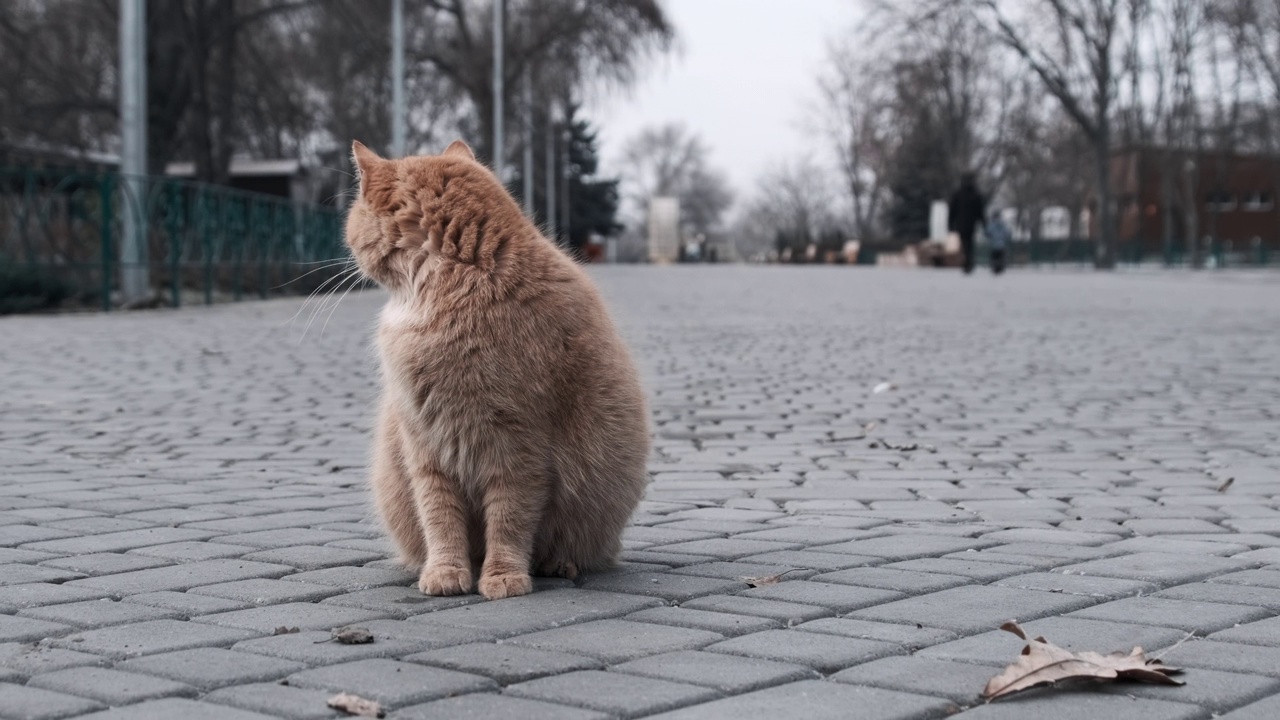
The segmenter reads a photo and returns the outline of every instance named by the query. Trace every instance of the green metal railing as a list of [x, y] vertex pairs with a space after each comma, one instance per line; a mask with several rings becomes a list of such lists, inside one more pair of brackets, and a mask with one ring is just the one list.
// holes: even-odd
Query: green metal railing
[[148, 276], [152, 290], [175, 307], [196, 299], [209, 305], [220, 300], [239, 300], [248, 295], [266, 297], [277, 292], [308, 292], [333, 276], [339, 268], [325, 268], [301, 277], [325, 262], [348, 256], [342, 237], [343, 214], [337, 208], [293, 202], [288, 199], [200, 183], [157, 177], [124, 178], [115, 172], [75, 172], [20, 168], [0, 170], [0, 268], [8, 271], [2, 277], [39, 278], [62, 289], [82, 304], [95, 304], [108, 311], [119, 304], [120, 244], [124, 213], [133, 213], [144, 229]]

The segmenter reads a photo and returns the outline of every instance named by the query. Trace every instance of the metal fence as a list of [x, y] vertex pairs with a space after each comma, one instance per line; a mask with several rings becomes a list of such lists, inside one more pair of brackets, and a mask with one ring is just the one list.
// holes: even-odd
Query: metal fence
[[[1097, 246], [1093, 238], [1072, 238], [1066, 239], [1019, 241], [1012, 243], [1007, 251], [1007, 262], [1012, 265], [1079, 265], [1092, 266]], [[1198, 261], [1202, 266], [1221, 269], [1266, 267], [1280, 259], [1280, 252], [1259, 238], [1243, 243], [1205, 238]], [[1183, 244], [1160, 248], [1145, 247], [1139, 242], [1122, 239], [1117, 244], [1117, 262], [1122, 265], [1175, 267], [1185, 267], [1191, 264], [1190, 254]], [[989, 259], [989, 247], [980, 239], [977, 249], [977, 255], [981, 263], [986, 264]]]
[[109, 309], [119, 305], [119, 247], [124, 213], [134, 213], [145, 230], [148, 278], [155, 296], [176, 307], [185, 303], [240, 299], [248, 295], [266, 297], [278, 291], [310, 291], [340, 270], [322, 267], [323, 263], [348, 256], [342, 238], [342, 213], [338, 208], [293, 202], [284, 198], [169, 178], [123, 178], [119, 173], [104, 171], [62, 171], [20, 168], [0, 170], [0, 294], [19, 281], [26, 287], [43, 283], [76, 303]]

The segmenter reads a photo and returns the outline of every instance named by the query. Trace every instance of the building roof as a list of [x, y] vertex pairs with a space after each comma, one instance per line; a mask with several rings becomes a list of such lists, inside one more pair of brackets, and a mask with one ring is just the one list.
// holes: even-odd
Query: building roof
[[[291, 176], [303, 173], [303, 167], [301, 161], [296, 159], [255, 159], [238, 157], [231, 160], [229, 168], [229, 175], [233, 177], [268, 177]], [[193, 177], [195, 173], [195, 162], [175, 162], [167, 165], [164, 174], [175, 177]]]

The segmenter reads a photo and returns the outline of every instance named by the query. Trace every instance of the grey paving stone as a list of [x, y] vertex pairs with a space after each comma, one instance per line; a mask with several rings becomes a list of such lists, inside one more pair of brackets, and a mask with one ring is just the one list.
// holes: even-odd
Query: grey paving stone
[[101, 667], [78, 667], [36, 675], [27, 682], [28, 687], [36, 687], [95, 700], [110, 706], [126, 705], [166, 697], [194, 697], [198, 691], [194, 687], [170, 680]]
[[183, 720], [271, 720], [272, 716], [259, 713], [181, 698], [167, 698], [147, 701], [137, 705], [115, 708], [102, 712], [84, 716], [85, 720], [172, 720], [177, 717]]
[[194, 587], [252, 578], [275, 578], [293, 571], [285, 566], [230, 559], [203, 561], [71, 581], [67, 586], [85, 589], [118, 597], [160, 591], [183, 591]]
[[300, 663], [260, 655], [217, 648], [204, 647], [137, 658], [120, 663], [116, 667], [123, 670], [161, 677], [196, 687], [206, 691], [226, 686], [275, 680], [306, 667]]
[[[97, 628], [153, 620], [168, 619], [182, 616], [179, 612], [115, 601], [110, 599], [99, 599], [26, 609], [19, 612], [20, 617], [37, 619], [79, 628]], [[75, 628], [67, 627], [65, 632], [72, 632]]]
[[1006, 620], [1015, 619], [1022, 621], [1075, 610], [1094, 603], [1090, 598], [1030, 590], [1017, 590], [992, 586], [965, 586], [914, 597], [856, 611], [850, 614], [852, 618], [923, 625], [950, 630], [961, 633], [974, 633], [998, 626]]
[[645, 608], [663, 605], [662, 600], [588, 590], [564, 589], [535, 593], [525, 596], [443, 610], [413, 617], [408, 621], [475, 629], [492, 633], [497, 637], [505, 637], [595, 620], [617, 617]]
[[200, 616], [193, 618], [193, 622], [254, 631], [261, 633], [269, 633], [279, 626], [296, 627], [309, 630], [329, 629], [354, 623], [387, 617], [384, 613], [369, 610], [306, 602], [292, 602]]
[[596, 710], [618, 717], [631, 718], [677, 708], [717, 698], [719, 694], [707, 688], [623, 674], [597, 671], [581, 671], [531, 681], [508, 687], [505, 692], [509, 695]]
[[836, 614], [834, 610], [824, 607], [788, 602], [740, 596], [716, 595], [693, 599], [682, 604], [682, 608], [761, 617], [778, 621], [788, 626], [802, 622]]
[[741, 540], [733, 538], [712, 538], [649, 548], [649, 551], [655, 553], [666, 552], [690, 555], [706, 555], [730, 560], [772, 552], [797, 549], [803, 546], [801, 544], [754, 540]]
[[650, 623], [701, 630], [717, 633], [726, 637], [730, 637], [782, 627], [781, 621], [758, 617], [693, 609], [685, 607], [657, 607], [643, 610], [624, 616], [625, 620]]
[[456, 698], [450, 698], [402, 709], [393, 715], [394, 720], [488, 720], [492, 718], [519, 718], [523, 720], [606, 720], [609, 716], [598, 712], [526, 699], [486, 693], [475, 693]]
[[1272, 615], [1270, 611], [1260, 608], [1251, 608], [1245, 606], [1150, 597], [1134, 597], [1114, 601], [1070, 613], [1069, 617], [1136, 623], [1178, 628], [1187, 632], [1196, 631], [1200, 636], [1235, 625], [1261, 619]]
[[888, 590], [872, 589], [848, 585], [798, 580], [785, 580], [776, 584], [758, 587], [739, 593], [740, 597], [781, 601], [826, 607], [841, 613], [884, 603], [903, 598], [904, 594]]
[[[1030, 637], [1043, 636], [1054, 644], [1072, 651], [1091, 651], [1103, 653], [1120, 652], [1128, 653], [1135, 645], [1154, 652], [1172, 645], [1186, 637], [1184, 632], [1171, 628], [1064, 617], [1053, 617], [1019, 624]], [[996, 630], [991, 631], [932, 646], [919, 651], [919, 657], [950, 660], [1002, 667], [1010, 663], [1025, 646], [1024, 642], [1008, 632]], [[1178, 665], [1166, 657], [1168, 664]]]
[[672, 651], [699, 648], [724, 639], [719, 633], [683, 628], [676, 628], [622, 620], [608, 619], [573, 625], [509, 638], [506, 643], [591, 657], [613, 664], [643, 656]]
[[997, 581], [993, 585], [1002, 587], [1079, 595], [1100, 599], [1113, 599], [1151, 592], [1157, 589], [1156, 585], [1147, 582], [1095, 576], [1077, 575], [1051, 573], [1032, 573], [1014, 576]]
[[1203, 668], [1231, 672], [1266, 675], [1272, 677], [1280, 677], [1280, 648], [1205, 640], [1193, 640], [1167, 652], [1162, 658], [1167, 664], [1192, 668]]
[[131, 549], [182, 541], [195, 541], [207, 539], [216, 533], [187, 528], [157, 527], [78, 537], [70, 537], [71, 533], [62, 533], [62, 539], [57, 539], [25, 544], [24, 549], [67, 554], [86, 554], [110, 552], [123, 552]]
[[727, 640], [704, 647], [706, 651], [760, 658], [805, 665], [825, 674], [834, 672], [858, 663], [903, 652], [903, 648], [890, 643], [791, 630], [769, 630]]
[[0, 612], [15, 613], [21, 609], [107, 597], [107, 593], [98, 590], [45, 583], [25, 584], [0, 587]]
[[830, 677], [834, 681], [946, 698], [963, 707], [973, 706], [982, 702], [979, 695], [987, 682], [995, 673], [991, 667], [917, 657], [888, 657], [852, 667]]
[[478, 603], [485, 602], [481, 596], [475, 595], [445, 596], [426, 596], [415, 586], [410, 587], [392, 586], [378, 587], [335, 595], [324, 600], [323, 603], [348, 607], [361, 608], [382, 613], [388, 616], [405, 617]]
[[1222, 720], [1271, 720], [1280, 715], [1280, 695], [1275, 695], [1259, 701], [1221, 716]]
[[0, 615], [0, 642], [34, 642], [47, 638], [60, 636], [74, 631], [73, 627], [59, 623]]
[[284, 578], [290, 581], [305, 582], [338, 587], [349, 592], [391, 585], [402, 586], [417, 582], [417, 575], [402, 569], [395, 569], [364, 567], [339, 567], [302, 572], [289, 575]]
[[99, 710], [103, 708], [102, 704], [91, 700], [42, 689], [0, 682], [0, 717], [18, 720], [56, 720]]
[[120, 602], [128, 604], [134, 604], [174, 611], [185, 617], [242, 609], [249, 606], [249, 602], [232, 600], [175, 591], [160, 591], [127, 596]]
[[814, 582], [837, 583], [896, 591], [905, 594], [917, 594], [937, 591], [970, 583], [969, 577], [920, 572], [881, 567], [860, 567], [840, 571], [821, 574], [811, 578]]
[[1280, 618], [1274, 617], [1269, 617], [1261, 620], [1240, 625], [1212, 633], [1208, 638], [1216, 641], [1280, 647]]
[[171, 564], [166, 560], [119, 553], [97, 553], [93, 554], [66, 557], [43, 561], [41, 566], [64, 569], [86, 576], [106, 575], [160, 567]]
[[1280, 612], [1280, 589], [1243, 585], [1209, 582], [1201, 582], [1172, 587], [1158, 592], [1152, 596], [1172, 599], [1234, 604], [1266, 608], [1273, 612]]
[[510, 644], [477, 643], [427, 651], [407, 656], [403, 660], [489, 677], [502, 686], [523, 682], [541, 677], [581, 670], [604, 669], [601, 661], [589, 657]]
[[1216, 713], [1223, 713], [1273, 694], [1280, 692], [1280, 680], [1256, 675], [1222, 672], [1200, 668], [1185, 671], [1180, 677], [1186, 684], [1168, 693], [1171, 688], [1129, 683], [1098, 687], [1104, 693], [1159, 700], [1168, 700], [1196, 705]]
[[263, 683], [228, 687], [208, 693], [201, 698], [202, 702], [228, 706], [290, 720], [324, 720], [350, 716], [327, 707], [327, 702], [335, 693], [328, 691], [296, 688], [274, 683]]
[[1208, 582], [1271, 588], [1280, 590], [1280, 572], [1266, 569], [1259, 569], [1230, 573], [1212, 578], [1206, 581]]
[[193, 542], [189, 541], [150, 546], [131, 550], [130, 554], [181, 562], [192, 562], [216, 559], [235, 558], [256, 551], [254, 547], [213, 542]]
[[804, 718], [808, 720], [848, 720], [852, 708], [856, 708], [858, 717], [870, 720], [923, 720], [944, 716], [956, 709], [951, 703], [942, 699], [878, 689], [814, 680], [787, 684], [655, 716], [663, 720], [773, 720], [786, 717]]
[[1228, 573], [1245, 567], [1248, 563], [1206, 555], [1183, 555], [1168, 553], [1140, 552], [1134, 554], [1065, 566], [1057, 571], [1070, 574], [1096, 575], [1149, 582], [1164, 586], [1186, 583]]
[[1119, 717], [1128, 720], [1201, 720], [1206, 717], [1205, 711], [1193, 705], [1163, 700], [1138, 699], [1114, 695], [1100, 695], [1069, 691], [1065, 692], [1045, 692], [1001, 702], [983, 705], [965, 712], [966, 720], [1020, 720], [1031, 717], [1041, 720], [1077, 720], [1081, 718]]
[[343, 566], [357, 565], [386, 558], [386, 553], [373, 553], [334, 547], [304, 545], [279, 548], [256, 552], [243, 556], [247, 560], [285, 565], [304, 570], [310, 570]]
[[5, 643], [0, 645], [0, 668], [8, 671], [19, 678], [23, 678], [43, 673], [74, 667], [107, 664], [108, 660], [98, 655], [50, 647], [46, 644]]
[[829, 634], [861, 639], [892, 642], [912, 651], [953, 640], [958, 636], [954, 632], [938, 629], [891, 623], [884, 623], [848, 618], [823, 618], [793, 626], [796, 630]]
[[819, 571], [831, 571], [875, 564], [885, 562], [882, 558], [856, 555], [813, 551], [814, 550], [788, 550], [748, 556], [740, 559], [739, 562], [777, 565], [811, 569]]
[[938, 558], [922, 558], [920, 559], [885, 564], [885, 568], [969, 577], [976, 581], [989, 582], [1012, 576], [1034, 572], [1034, 567], [1023, 565]]
[[338, 594], [341, 590], [332, 586], [298, 582], [286, 582], [282, 580], [259, 578], [190, 588], [188, 592], [197, 595], [207, 595], [235, 600], [254, 605], [261, 605], [294, 602], [314, 602]]
[[774, 685], [819, 677], [815, 671], [805, 666], [737, 656], [695, 651], [681, 651], [642, 658], [613, 666], [611, 670], [645, 677], [704, 686], [728, 695], [751, 691]]
[[385, 659], [370, 659], [302, 671], [287, 678], [289, 686], [353, 693], [380, 702], [390, 708], [396, 708], [454, 695], [493, 689], [497, 687], [493, 681], [484, 677], [437, 668]]
[[631, 594], [662, 598], [666, 600], [678, 602], [706, 595], [735, 592], [749, 587], [746, 583], [734, 580], [726, 580], [671, 573], [636, 572], [619, 575], [611, 575], [588, 577], [582, 586], [587, 589]]
[[673, 568], [689, 565], [703, 564], [715, 559], [714, 556], [669, 552], [658, 552], [647, 548], [642, 550], [626, 549], [621, 553], [620, 558], [623, 562], [629, 562], [662, 565]]
[[30, 583], [59, 583], [69, 580], [85, 577], [80, 573], [33, 565], [19, 564], [0, 564], [0, 586], [15, 585]]
[[704, 578], [717, 578], [745, 582], [742, 578], [758, 578], [776, 575], [783, 575], [789, 579], [804, 579], [816, 574], [813, 570], [781, 565], [749, 562], [719, 561], [675, 568], [668, 571], [675, 574], [696, 576]]
[[942, 555], [954, 552], [987, 547], [999, 544], [995, 541], [978, 538], [953, 537], [920, 533], [907, 536], [886, 536], [830, 545], [820, 546], [814, 549], [821, 552], [845, 553], [854, 555], [879, 557], [887, 561], [901, 561]]
[[123, 659], [191, 648], [229, 646], [238, 641], [251, 637], [255, 634], [244, 630], [174, 620], [156, 620], [85, 631], [48, 642], [52, 647], [97, 654], [116, 659]]
[[795, 526], [788, 526], [759, 530], [735, 535], [735, 539], [743, 539], [798, 543], [806, 546], [832, 544], [870, 537], [873, 533], [868, 531], [844, 528], [834, 528]]

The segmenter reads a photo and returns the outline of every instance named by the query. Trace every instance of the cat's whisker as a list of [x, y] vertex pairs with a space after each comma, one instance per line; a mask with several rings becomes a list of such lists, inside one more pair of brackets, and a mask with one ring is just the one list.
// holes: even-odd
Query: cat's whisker
[[351, 277], [359, 273], [359, 268], [355, 267], [338, 276], [340, 279], [326, 295], [322, 301], [312, 313], [299, 341], [300, 343], [304, 340], [310, 328], [321, 313], [327, 309], [329, 302], [329, 298], [336, 294], [336, 289], [342, 286]]
[[342, 301], [349, 293], [363, 282], [363, 276], [357, 273], [352, 281], [347, 288], [333, 305], [321, 329], [320, 334], [323, 338], [328, 323], [331, 319]]
[[287, 324], [292, 325], [318, 295], [329, 285], [345, 275], [349, 270], [344, 270], [337, 273], [323, 282], [311, 292], [295, 314]]
[[335, 267], [349, 265], [353, 262], [350, 258], [336, 262], [332, 262], [313, 269], [283, 284], [270, 288], [273, 290], [280, 289], [300, 280], [314, 273]]

